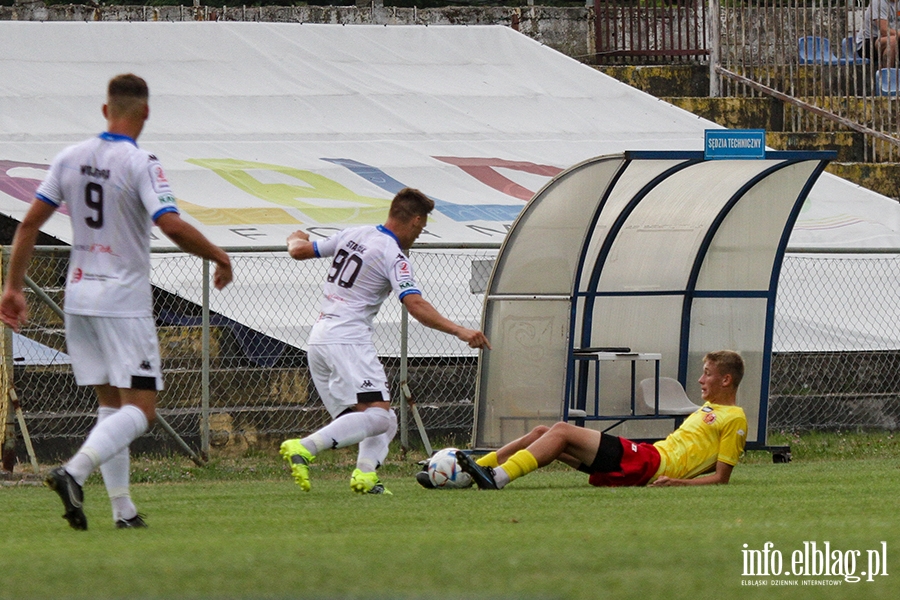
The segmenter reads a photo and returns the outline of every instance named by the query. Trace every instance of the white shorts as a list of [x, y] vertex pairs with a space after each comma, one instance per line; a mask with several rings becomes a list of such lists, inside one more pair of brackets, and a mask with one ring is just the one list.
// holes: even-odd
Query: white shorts
[[336, 418], [341, 414], [361, 402], [391, 401], [384, 369], [378, 358], [373, 345], [339, 344], [315, 345], [308, 346], [308, 359], [311, 375], [317, 391], [332, 418]]
[[65, 320], [67, 349], [70, 356], [76, 383], [83, 386], [109, 384], [118, 388], [162, 391], [163, 385], [159, 348], [154, 319], [150, 317], [137, 317], [115, 318], [65, 314]]

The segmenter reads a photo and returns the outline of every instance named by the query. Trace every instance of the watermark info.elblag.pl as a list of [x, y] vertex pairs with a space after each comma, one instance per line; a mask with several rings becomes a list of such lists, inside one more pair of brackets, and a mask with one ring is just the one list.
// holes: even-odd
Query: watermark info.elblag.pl
[[778, 549], [773, 542], [765, 542], [761, 548], [755, 550], [744, 543], [742, 552], [743, 566], [741, 586], [832, 586], [871, 582], [888, 575], [887, 554], [887, 543], [882, 541], [870, 549], [844, 549], [833, 547], [830, 542], [805, 541], [793, 550]]

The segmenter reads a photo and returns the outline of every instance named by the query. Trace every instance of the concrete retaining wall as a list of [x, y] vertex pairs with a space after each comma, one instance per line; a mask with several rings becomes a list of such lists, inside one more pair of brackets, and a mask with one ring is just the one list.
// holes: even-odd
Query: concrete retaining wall
[[539, 7], [449, 7], [429, 9], [386, 7], [373, 4], [367, 7], [315, 6], [278, 7], [274, 6], [229, 8], [205, 6], [138, 6], [46, 5], [42, 2], [17, 2], [13, 7], [0, 6], [0, 20], [56, 21], [243, 21], [340, 24], [429, 25], [484, 25], [493, 24], [509, 26], [550, 47], [572, 57], [587, 61], [592, 58], [594, 45], [593, 30], [593, 9], [585, 7], [565, 8]]

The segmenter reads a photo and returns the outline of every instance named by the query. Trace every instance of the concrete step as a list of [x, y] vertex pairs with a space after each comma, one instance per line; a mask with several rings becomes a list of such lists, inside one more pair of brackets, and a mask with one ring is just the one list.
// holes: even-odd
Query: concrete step
[[[708, 97], [708, 68], [703, 65], [676, 65], [672, 66], [600, 66], [598, 70], [636, 88], [646, 92], [697, 115], [729, 128], [759, 128], [771, 132], [782, 132], [799, 128], [807, 132], [850, 132], [850, 128], [835, 121], [817, 116], [799, 107], [768, 97], [727, 96], [715, 98]], [[824, 76], [821, 68], [794, 65], [763, 70], [756, 74], [757, 79], [773, 87], [788, 87], [786, 83], [777, 84], [778, 79], [785, 80], [792, 73], [806, 74], [799, 85], [794, 85], [794, 94], [801, 101], [880, 131], [898, 131], [900, 126], [895, 108], [896, 99], [888, 97], [872, 97], [868, 89], [865, 96], [848, 94], [838, 89], [854, 78], [864, 78], [864, 73], [854, 75], [847, 70], [831, 69]], [[843, 161], [856, 161], [864, 159], [859, 153], [861, 146], [858, 137], [837, 136], [824, 142], [821, 148], [834, 149], [846, 145], [852, 148], [838, 157]], [[834, 84], [829, 78], [826, 86], [821, 80], [826, 76], [839, 80]]]
[[[243, 407], [249, 409], [253, 407], [287, 407], [310, 404], [311, 382], [306, 368], [215, 368], [210, 369], [210, 406], [214, 408]], [[202, 379], [200, 370], [173, 369], [171, 364], [166, 364], [165, 389], [160, 395], [159, 405], [166, 408], [185, 408], [202, 406]]]
[[769, 98], [739, 98], [735, 97], [721, 98], [698, 97], [692, 96], [666, 96], [661, 99], [680, 108], [728, 128], [764, 129], [768, 132], [784, 131], [784, 110], [781, 101]]
[[857, 132], [819, 132], [801, 133], [773, 132], [766, 132], [766, 145], [777, 150], [813, 151], [822, 150], [831, 150], [837, 152], [837, 161], [848, 163], [864, 161], [864, 135]]
[[[804, 131], [854, 131], [848, 127], [835, 121], [815, 115], [794, 105], [784, 103], [772, 98], [761, 98], [725, 97], [717, 98], [686, 96], [665, 96], [660, 99], [729, 128], [760, 128], [769, 131], [783, 131], [795, 129], [797, 123]], [[866, 98], [825, 97], [801, 97], [801, 101], [880, 131], [897, 131], [900, 127], [897, 111], [894, 107], [896, 100], [888, 97]]]
[[832, 162], [827, 166], [826, 171], [837, 176], [855, 183], [860, 186], [896, 200], [900, 200], [900, 163], [873, 163], [853, 162], [849, 163], [839, 162]]
[[627, 65], [605, 66], [601, 65], [594, 67], [599, 71], [635, 88], [658, 97], [692, 96], [705, 97], [709, 96], [709, 74], [708, 67], [703, 65], [639, 66]]
[[[743, 72], [744, 76], [776, 90], [793, 90], [793, 95], [804, 96], [808, 95], [815, 96], [829, 95], [840, 96], [873, 96], [874, 82], [872, 70], [861, 66], [838, 66], [826, 68], [809, 65], [779, 65], [749, 69]], [[709, 97], [709, 70], [707, 65], [646, 65], [636, 66], [618, 65], [614, 66], [595, 66], [596, 69], [616, 79], [657, 97], [670, 96], [690, 96]], [[731, 95], [731, 91], [745, 85], [725, 79], [722, 84], [722, 95]]]

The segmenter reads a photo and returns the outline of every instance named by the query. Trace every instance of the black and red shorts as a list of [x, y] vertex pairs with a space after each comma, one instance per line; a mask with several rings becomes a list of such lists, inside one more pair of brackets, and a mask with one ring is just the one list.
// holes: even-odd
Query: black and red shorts
[[661, 458], [659, 452], [652, 444], [635, 442], [609, 434], [602, 434], [597, 455], [594, 461], [590, 466], [584, 465], [582, 470], [590, 474], [589, 483], [594, 486], [605, 487], [642, 486], [648, 484], [659, 469]]

